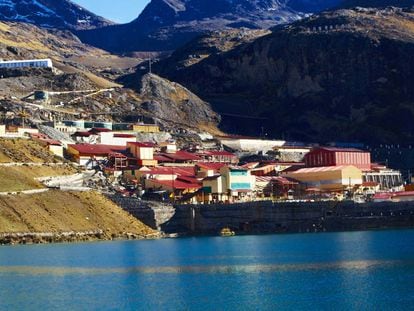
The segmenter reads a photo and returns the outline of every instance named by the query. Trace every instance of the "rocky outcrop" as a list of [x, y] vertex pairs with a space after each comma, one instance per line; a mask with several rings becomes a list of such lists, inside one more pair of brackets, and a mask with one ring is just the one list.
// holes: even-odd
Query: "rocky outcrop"
[[179, 84], [170, 81], [153, 74], [146, 74], [141, 79], [139, 84], [135, 86], [139, 92], [143, 102], [140, 108], [150, 113], [158, 122], [168, 127], [175, 125], [174, 127], [191, 128], [200, 128], [207, 126], [215, 127], [220, 120], [218, 115], [213, 111], [208, 103], [202, 100], [197, 96]]
[[236, 28], [247, 28], [251, 29], [268, 28], [280, 24], [289, 23], [303, 17], [308, 13], [314, 13], [337, 5], [341, 0], [235, 0], [231, 1], [225, 0], [152, 0], [137, 19], [128, 24], [111, 26], [89, 31], [82, 31], [77, 34], [83, 41], [107, 50], [119, 52], [132, 51], [164, 51], [173, 50], [199, 35], [209, 31]]
[[[321, 14], [276, 30], [270, 35], [259, 38], [252, 43], [240, 46], [226, 53], [212, 56], [184, 69], [168, 72], [167, 77], [184, 85], [194, 92], [206, 98], [219, 109], [230, 102], [234, 111], [241, 111], [246, 114], [263, 118], [259, 124], [272, 136], [312, 141], [351, 140], [361, 140], [367, 142], [405, 142], [414, 140], [414, 128], [412, 121], [414, 117], [414, 90], [411, 85], [414, 78], [414, 63], [412, 57], [414, 50], [414, 12], [406, 9], [389, 8], [383, 10], [361, 9], [343, 10]], [[239, 129], [245, 120], [234, 120], [233, 127]], [[243, 134], [258, 134], [260, 129], [253, 132]]]

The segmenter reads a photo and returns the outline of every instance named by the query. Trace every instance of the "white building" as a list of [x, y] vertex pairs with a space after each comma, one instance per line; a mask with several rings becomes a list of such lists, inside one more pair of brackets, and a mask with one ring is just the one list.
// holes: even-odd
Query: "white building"
[[0, 68], [53, 68], [53, 64], [51, 59], [36, 59], [32, 60], [18, 60], [4, 61], [0, 61]]
[[384, 190], [397, 188], [402, 187], [404, 183], [402, 175], [400, 171], [387, 168], [384, 167], [379, 169], [363, 172], [363, 182], [374, 182], [380, 184], [380, 189], [384, 189]]
[[271, 150], [275, 147], [280, 147], [284, 145], [287, 141], [277, 140], [267, 140], [250, 138], [226, 137], [219, 137], [221, 144], [235, 150], [247, 152], [252, 152], [267, 151]]
[[100, 144], [113, 145], [126, 146], [128, 142], [137, 142], [137, 140], [136, 133], [132, 132], [103, 132], [99, 133], [100, 139]]

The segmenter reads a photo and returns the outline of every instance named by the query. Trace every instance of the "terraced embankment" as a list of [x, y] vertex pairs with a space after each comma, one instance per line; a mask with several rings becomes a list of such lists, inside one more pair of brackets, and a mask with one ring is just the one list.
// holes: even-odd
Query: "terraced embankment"
[[[29, 140], [0, 140], [0, 172], [0, 244], [17, 244], [106, 240], [119, 238], [128, 239], [136, 239], [150, 237], [157, 237], [157, 231], [151, 229], [99, 193], [94, 191], [78, 192], [71, 192], [47, 189], [35, 178], [75, 174], [78, 170], [69, 164], [47, 162], [55, 159], [53, 156], [34, 142]], [[20, 160], [34, 161], [30, 164], [12, 163]]]

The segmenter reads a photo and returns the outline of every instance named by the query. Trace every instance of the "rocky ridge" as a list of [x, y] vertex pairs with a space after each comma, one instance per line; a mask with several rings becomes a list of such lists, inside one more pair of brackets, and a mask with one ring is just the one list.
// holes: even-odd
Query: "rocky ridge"
[[235, 0], [231, 1], [225, 0], [152, 0], [136, 20], [124, 25], [116, 25], [94, 30], [77, 32], [78, 36], [85, 42], [104, 49], [117, 52], [136, 51], [164, 51], [173, 50], [199, 35], [210, 31], [240, 28], [259, 29], [269, 28], [276, 25], [289, 23], [312, 13], [318, 12], [337, 5], [341, 0]]

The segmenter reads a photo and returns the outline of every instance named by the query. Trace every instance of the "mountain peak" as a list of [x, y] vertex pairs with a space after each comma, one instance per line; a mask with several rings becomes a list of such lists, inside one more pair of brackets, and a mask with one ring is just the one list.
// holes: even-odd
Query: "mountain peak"
[[53, 28], [76, 29], [88, 29], [101, 27], [111, 25], [113, 23], [92, 13], [69, 0], [0, 0], [0, 20], [23, 22], [34, 24], [45, 27]]
[[211, 31], [242, 28], [259, 29], [267, 29], [277, 25], [289, 23], [299, 19], [310, 13], [318, 12], [338, 5], [342, 0], [208, 0], [152, 0], [135, 21], [128, 24], [108, 27], [94, 31], [79, 32], [79, 37], [87, 43], [112, 51], [120, 52], [131, 51], [163, 51], [174, 50], [199, 35]]

